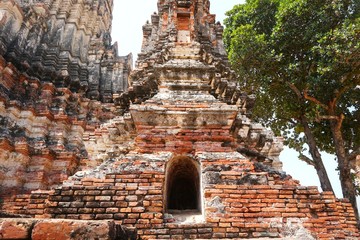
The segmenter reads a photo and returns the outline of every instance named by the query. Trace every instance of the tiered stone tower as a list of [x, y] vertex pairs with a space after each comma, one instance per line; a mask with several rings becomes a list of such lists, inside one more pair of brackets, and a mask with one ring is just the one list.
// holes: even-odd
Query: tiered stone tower
[[[1, 0], [0, 5], [0, 149], [0, 168], [1, 194], [7, 195], [11, 192], [19, 192], [39, 189], [45, 189], [60, 183], [79, 170], [79, 167], [87, 165], [91, 153], [95, 135], [110, 133], [106, 130], [100, 130], [99, 126], [106, 121], [109, 128], [116, 128], [116, 117], [120, 109], [112, 100], [128, 88], [128, 76], [132, 68], [132, 56], [119, 57], [117, 53], [117, 45], [111, 45], [110, 37], [113, 1], [64, 1], [58, 0], [36, 1], [27, 1]], [[111, 119], [112, 123], [107, 122]]]
[[[111, 90], [112, 98], [100, 91], [98, 98], [92, 89], [82, 92], [72, 89], [72, 85], [56, 87], [56, 83], [42, 83], [41, 75], [37, 75], [39, 86], [49, 84], [55, 93], [59, 87], [64, 94], [59, 98], [65, 107], [71, 96], [78, 96], [80, 104], [92, 102], [94, 109], [82, 108], [82, 114], [93, 114], [81, 120], [83, 131], [75, 131], [77, 135], [73, 137], [84, 152], [80, 161], [73, 164], [74, 169], [79, 171], [62, 183], [47, 189], [48, 184], [39, 186], [47, 191], [42, 190], [7, 198], [3, 208], [7, 213], [28, 215], [36, 218], [67, 219], [72, 220], [18, 220], [31, 226], [33, 240], [51, 236], [55, 239], [76, 239], [80, 235], [84, 239], [93, 237], [96, 233], [109, 236], [100, 239], [115, 239], [115, 235], [124, 234], [124, 230], [120, 226], [126, 227], [141, 239], [196, 239], [259, 238], [328, 239], [355, 239], [359, 236], [353, 211], [349, 202], [336, 199], [330, 192], [319, 193], [316, 187], [304, 187], [283, 172], [278, 158], [283, 142], [263, 127], [251, 121], [253, 98], [242, 93], [237, 86], [235, 76], [228, 63], [222, 41], [222, 27], [209, 12], [210, 0], [159, 0], [158, 5], [159, 12], [152, 15], [150, 22], [143, 27], [144, 33], [143, 48], [136, 64], [137, 69], [130, 74], [128, 91], [123, 92]], [[59, 127], [54, 130], [59, 148], [43, 147], [43, 151], [50, 149], [59, 157], [75, 150], [65, 148], [67, 141]], [[63, 114], [55, 118], [56, 126], [73, 126], [76, 118], [67, 116], [61, 107], [57, 108]], [[92, 2], [104, 7], [110, 11], [112, 3], [105, 1], [69, 1], [70, 6], [86, 6]], [[41, 170], [57, 161], [48, 157], [45, 161], [30, 155], [30, 162], [36, 162]], [[9, 226], [20, 229], [16, 221], [0, 220], [0, 226]], [[16, 150], [16, 137], [13, 143], [9, 142], [7, 151], [25, 155]], [[84, 223], [77, 220], [88, 221], [94, 229], [81, 230]], [[9, 102], [3, 102], [4, 116], [9, 116]], [[105, 225], [101, 231], [94, 231], [96, 223]], [[114, 79], [106, 75], [105, 80], [110, 86]], [[95, 67], [94, 58], [85, 66]], [[54, 1], [47, 7], [61, 6]], [[52, 18], [60, 18], [61, 14], [57, 12]], [[61, 227], [60, 235], [53, 234]], [[4, 175], [5, 182], [12, 178]], [[95, 98], [85, 100], [84, 95]], [[16, 135], [15, 131], [5, 136]], [[30, 135], [34, 130], [28, 129]], [[24, 177], [25, 184], [29, 181]]]

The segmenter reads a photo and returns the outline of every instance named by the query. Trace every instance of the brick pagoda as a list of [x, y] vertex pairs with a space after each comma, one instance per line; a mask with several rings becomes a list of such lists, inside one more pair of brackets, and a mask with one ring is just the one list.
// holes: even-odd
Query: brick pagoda
[[304, 187], [282, 171], [279, 156], [282, 149], [282, 139], [274, 136], [272, 132], [251, 120], [251, 110], [255, 99], [241, 92], [228, 62], [222, 39], [223, 28], [209, 12], [210, 0], [158, 0], [158, 10], [144, 26], [142, 51], [139, 55], [135, 70], [131, 71], [131, 55], [118, 58], [116, 45], [110, 45], [111, 14], [113, 2], [109, 0], [91, 1], [62, 1], [58, 0], [36, 1], [2, 0], [0, 4], [0, 118], [0, 174], [3, 217], [0, 221], [0, 238], [11, 239], [244, 239], [252, 238], [327, 239], [356, 239], [360, 238], [351, 204], [346, 200], [339, 200], [330, 192], [319, 192], [316, 187]]

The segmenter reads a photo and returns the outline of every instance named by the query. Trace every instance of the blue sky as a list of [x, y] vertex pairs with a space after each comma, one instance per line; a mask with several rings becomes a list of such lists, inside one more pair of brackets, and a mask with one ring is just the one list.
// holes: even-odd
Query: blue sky
[[[118, 41], [119, 51], [119, 55], [126, 55], [131, 52], [135, 55], [140, 52], [142, 40], [142, 27], [149, 18], [153, 12], [157, 11], [157, 0], [136, 0], [126, 1], [116, 0], [114, 4], [114, 14], [112, 29], [112, 33], [113, 41]], [[300, 180], [302, 185], [309, 186], [319, 186], [319, 182], [315, 170], [311, 167], [297, 159], [297, 153], [289, 149], [285, 149], [280, 157], [284, 165], [284, 170], [296, 179]], [[211, 0], [211, 13], [217, 14], [217, 21], [223, 22], [225, 16], [225, 12], [230, 9], [236, 4], [244, 3], [244, 0]], [[338, 175], [335, 170], [337, 164], [332, 155], [323, 154], [324, 160], [337, 197], [342, 197]]]

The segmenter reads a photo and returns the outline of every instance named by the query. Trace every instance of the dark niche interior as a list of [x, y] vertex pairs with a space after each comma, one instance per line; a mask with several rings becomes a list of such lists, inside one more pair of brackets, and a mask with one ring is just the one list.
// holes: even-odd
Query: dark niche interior
[[188, 158], [180, 158], [173, 160], [168, 168], [167, 191], [167, 208], [169, 211], [176, 210], [200, 210], [200, 190], [199, 173], [194, 161]]

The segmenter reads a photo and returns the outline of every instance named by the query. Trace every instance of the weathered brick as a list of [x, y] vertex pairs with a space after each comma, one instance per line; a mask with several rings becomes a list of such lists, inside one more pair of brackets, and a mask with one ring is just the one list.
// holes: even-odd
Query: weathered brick
[[115, 214], [114, 215], [114, 219], [117, 220], [122, 220], [126, 218], [128, 216], [126, 214], [122, 213], [117, 213]]
[[87, 202], [94, 201], [95, 200], [95, 196], [84, 196], [83, 199], [83, 201]]
[[95, 201], [111, 201], [111, 196], [95, 196]]
[[120, 211], [122, 213], [131, 213], [132, 211], [132, 209], [130, 208], [121, 208]]
[[100, 207], [106, 207], [104, 208], [114, 207], [115, 206], [115, 202], [100, 202]]
[[128, 202], [128, 206], [131, 207], [136, 207], [142, 204], [140, 203], [142, 202]]
[[157, 224], [163, 224], [164, 222], [164, 220], [162, 219], [151, 219], [150, 221], [152, 225]]
[[146, 210], [145, 209], [144, 207], [134, 207], [133, 209], [132, 207], [132, 212], [137, 213], [142, 213]]
[[106, 211], [106, 209], [104, 208], [93, 208], [93, 213], [98, 214], [105, 213]]
[[80, 208], [84, 206], [86, 204], [83, 202], [71, 202], [70, 207], [76, 208]]
[[101, 195], [107, 196], [111, 196], [115, 195], [116, 191], [114, 190], [103, 190], [101, 193]]
[[78, 213], [82, 214], [91, 213], [93, 212], [93, 209], [91, 208], [79, 208], [78, 211]]
[[124, 219], [123, 222], [123, 224], [135, 224], [137, 220], [135, 219]]
[[119, 212], [119, 208], [106, 208], [106, 211], [104, 212], [109, 213], [118, 213]]
[[101, 195], [101, 191], [99, 190], [89, 190], [88, 192], [87, 190], [87, 195], [93, 196], [97, 196]]
[[121, 201], [117, 201], [115, 204], [115, 206], [121, 208], [125, 208], [129, 206], [129, 203], [127, 202]]
[[129, 195], [131, 196], [126, 196], [125, 199], [125, 201], [131, 202], [138, 201], [138, 196], [134, 195]]
[[34, 220], [20, 219], [0, 219], [0, 235], [2, 239], [30, 239], [31, 235], [30, 234], [32, 229], [35, 222]]
[[34, 227], [32, 233], [32, 239], [36, 240], [51, 239], [55, 240], [70, 239], [74, 237], [81, 239], [109, 239], [112, 235], [111, 231], [113, 231], [114, 225], [109, 222], [89, 221], [83, 222], [85, 221], [61, 220], [46, 220], [37, 222]]
[[212, 237], [216, 239], [219, 239], [227, 237], [226, 236], [226, 234], [224, 233], [214, 233]]
[[100, 202], [86, 202], [85, 207], [90, 208], [96, 208], [100, 207]]
[[87, 193], [87, 191], [83, 190], [76, 190], [75, 192], [74, 190], [74, 195], [77, 196], [77, 195], [82, 196], [86, 195]]
[[182, 229], [171, 229], [170, 232], [171, 235], [182, 235], [184, 232], [184, 230]]
[[79, 209], [75, 208], [63, 208], [62, 211], [62, 213], [66, 213], [70, 214], [73, 213], [71, 214], [77, 213], [77, 210]]
[[113, 214], [96, 214], [95, 219], [99, 220], [108, 219], [113, 219]]

